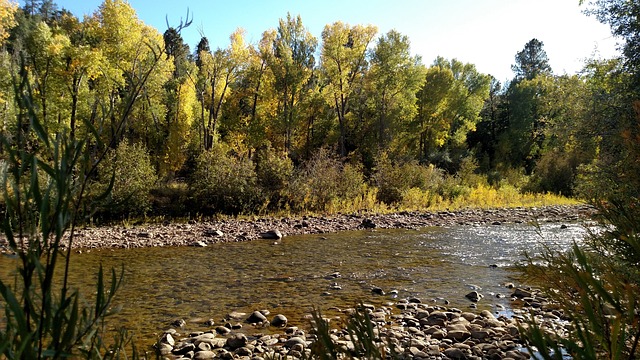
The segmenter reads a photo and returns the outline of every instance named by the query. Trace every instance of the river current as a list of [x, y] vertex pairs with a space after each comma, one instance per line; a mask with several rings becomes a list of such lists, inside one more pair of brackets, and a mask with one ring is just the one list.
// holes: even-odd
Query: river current
[[[314, 307], [327, 314], [365, 302], [381, 305], [398, 299], [416, 297], [423, 301], [444, 304], [466, 310], [472, 304], [464, 295], [475, 289], [486, 297], [478, 302], [478, 309], [495, 310], [503, 305], [508, 311], [510, 290], [504, 287], [505, 282], [519, 283], [513, 265], [522, 260], [524, 251], [535, 254], [545, 245], [566, 248], [583, 237], [586, 231], [581, 224], [544, 224], [537, 226], [522, 224], [508, 224], [497, 226], [471, 226], [435, 227], [418, 230], [374, 230], [287, 237], [278, 242], [271, 240], [217, 244], [206, 247], [152, 248], [117, 250], [104, 249], [73, 255], [71, 282], [91, 299], [98, 267], [101, 263], [105, 269], [124, 267], [124, 283], [117, 293], [116, 302], [123, 310], [107, 322], [110, 328], [125, 326], [135, 333], [138, 341], [150, 344], [176, 319], [186, 319], [188, 329], [202, 330], [206, 320], [211, 319], [220, 325], [224, 316], [233, 311], [250, 313], [255, 310], [268, 309], [273, 314], [285, 314], [292, 325], [307, 327], [308, 321], [303, 318]], [[9, 282], [18, 262], [3, 255], [0, 259], [0, 276]], [[386, 295], [372, 294], [372, 287], [380, 287]], [[498, 298], [496, 294], [505, 294], [507, 298]]]

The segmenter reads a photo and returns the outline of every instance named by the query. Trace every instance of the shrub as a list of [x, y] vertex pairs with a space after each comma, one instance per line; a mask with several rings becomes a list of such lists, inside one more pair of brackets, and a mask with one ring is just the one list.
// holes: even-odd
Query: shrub
[[157, 180], [156, 172], [151, 163], [150, 157], [144, 145], [138, 144], [131, 145], [126, 141], [122, 141], [115, 150], [109, 153], [99, 168], [99, 190], [104, 191], [113, 179], [112, 189], [107, 204], [101, 207], [100, 212], [113, 217], [145, 215], [151, 208], [151, 201], [150, 192]]
[[531, 346], [537, 347], [544, 358], [560, 358], [563, 351], [577, 359], [637, 359], [640, 354], [640, 190], [638, 159], [640, 152], [638, 144], [640, 129], [640, 102], [636, 110], [636, 127], [629, 130], [636, 136], [622, 134], [622, 147], [617, 149], [614, 157], [611, 153], [602, 155], [590, 165], [581, 167], [580, 190], [597, 209], [600, 226], [589, 234], [582, 245], [574, 244], [572, 250], [565, 252], [549, 249], [538, 258], [530, 258], [524, 271], [542, 284], [550, 300], [558, 306], [571, 321], [568, 334], [564, 336], [541, 328], [534, 318], [528, 321], [529, 328], [525, 333]]
[[556, 151], [552, 151], [544, 154], [537, 163], [534, 172], [526, 189], [535, 192], [552, 192], [558, 194], [563, 194], [569, 196], [573, 194], [574, 184], [578, 167], [576, 157], [570, 154], [560, 153]]
[[151, 190], [152, 202], [152, 211], [155, 216], [169, 216], [174, 217], [187, 216], [191, 215], [189, 212], [190, 208], [189, 193], [188, 185], [184, 182], [175, 180], [170, 182], [161, 184], [160, 186], [155, 187]]
[[488, 181], [492, 186], [500, 188], [504, 186], [513, 187], [519, 189], [523, 188], [529, 181], [529, 177], [525, 175], [523, 167], [518, 169], [504, 166], [498, 166], [496, 170], [489, 173], [487, 177], [488, 177]]
[[577, 359], [636, 359], [640, 354], [640, 328], [638, 324], [640, 320], [640, 273], [638, 265], [640, 261], [640, 238], [637, 231], [640, 227], [637, 218], [628, 218], [626, 205], [600, 208], [606, 218], [606, 226], [590, 235], [585, 241], [587, 245], [582, 247], [575, 244], [570, 251], [564, 253], [550, 248], [539, 257], [529, 259], [524, 270], [529, 276], [542, 285], [549, 300], [564, 313], [571, 322], [568, 334], [564, 336], [542, 328], [536, 318], [532, 318], [527, 321], [528, 326], [524, 334], [530, 345], [536, 347], [544, 359], [561, 359], [564, 352]]
[[472, 189], [468, 186], [462, 183], [459, 179], [454, 176], [446, 176], [442, 182], [439, 185], [437, 189], [438, 194], [445, 200], [454, 200], [460, 197], [469, 195]]
[[302, 169], [295, 174], [287, 192], [288, 196], [288, 203], [291, 208], [297, 210], [322, 211], [327, 210], [330, 205], [341, 200], [351, 200], [364, 195], [366, 188], [362, 173], [358, 167], [348, 164], [344, 164], [325, 149], [322, 149], [303, 165]]
[[384, 153], [378, 160], [373, 177], [374, 182], [378, 189], [378, 200], [390, 205], [401, 203], [405, 194], [409, 189], [416, 188], [424, 191], [429, 190], [433, 190], [439, 187], [443, 180], [442, 171], [432, 166], [424, 166], [420, 165], [416, 162], [409, 162], [399, 165], [394, 165]]
[[456, 174], [456, 177], [460, 182], [463, 185], [474, 188], [476, 187], [488, 185], [486, 177], [482, 175], [478, 174], [478, 170], [479, 166], [477, 160], [470, 156], [461, 159], [460, 165], [458, 170]]
[[270, 208], [276, 208], [280, 207], [285, 195], [285, 190], [290, 182], [294, 168], [293, 163], [286, 154], [279, 155], [276, 151], [269, 146], [257, 149], [254, 159], [257, 182], [261, 189], [264, 200]]
[[254, 211], [260, 200], [260, 193], [254, 165], [250, 159], [237, 157], [229, 153], [225, 145], [217, 144], [211, 150], [201, 153], [196, 160], [196, 167], [189, 184], [194, 201], [199, 211], [205, 214], [221, 213], [232, 214], [248, 213]]
[[[81, 139], [70, 137], [63, 131], [49, 134], [33, 108], [34, 99], [26, 67], [21, 63], [20, 77], [13, 80], [17, 110], [15, 118], [16, 132], [13, 137], [5, 133], [0, 136], [5, 162], [3, 167], [2, 194], [6, 206], [1, 227], [9, 248], [19, 259], [15, 279], [6, 282], [0, 279], [0, 307], [4, 309], [0, 330], [0, 359], [50, 359], [71, 358], [104, 359], [127, 356], [122, 346], [131, 339], [123, 330], [117, 334], [113, 346], [107, 346], [103, 340], [105, 319], [112, 311], [114, 297], [122, 281], [123, 270], [119, 275], [112, 269], [110, 282], [100, 267], [93, 297], [84, 297], [70, 286], [68, 277], [75, 232], [85, 209], [82, 205], [88, 182], [102, 156], [93, 157], [96, 152], [105, 155], [99, 144], [100, 133], [90, 122], [84, 123], [91, 131]], [[123, 92], [124, 98], [131, 104], [137, 96]], [[133, 359], [137, 359], [136, 348], [132, 345]], [[122, 122], [129, 116], [126, 111], [122, 116]], [[85, 146], [88, 142], [97, 145], [94, 147]], [[63, 251], [63, 240], [67, 247]]]

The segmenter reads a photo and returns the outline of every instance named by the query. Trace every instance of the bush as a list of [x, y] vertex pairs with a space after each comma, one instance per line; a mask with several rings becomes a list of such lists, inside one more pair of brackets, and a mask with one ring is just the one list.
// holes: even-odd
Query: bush
[[577, 170], [577, 159], [572, 154], [560, 153], [556, 151], [552, 151], [544, 154], [538, 161], [526, 190], [545, 193], [548, 192], [569, 196], [573, 195], [574, 186]]
[[324, 211], [333, 203], [343, 200], [352, 200], [363, 195], [366, 188], [362, 173], [358, 167], [348, 164], [344, 164], [325, 149], [321, 149], [310, 160], [305, 163], [300, 171], [295, 174], [287, 192], [288, 196], [288, 205], [295, 210]]
[[282, 206], [285, 194], [285, 190], [290, 183], [294, 167], [292, 162], [286, 154], [279, 155], [269, 146], [257, 150], [254, 159], [257, 182], [262, 191], [262, 195], [267, 206], [276, 209]]
[[563, 352], [577, 359], [636, 359], [640, 354], [640, 270], [640, 238], [637, 231], [640, 227], [638, 218], [628, 218], [629, 209], [620, 203], [620, 206], [607, 206], [599, 208], [604, 216], [603, 228], [593, 233], [585, 240], [586, 246], [574, 245], [570, 251], [565, 252], [549, 249], [539, 257], [529, 259], [524, 270], [535, 281], [541, 284], [551, 303], [558, 307], [571, 322], [566, 328], [570, 330], [565, 336], [541, 327], [537, 319], [533, 318], [527, 321], [528, 327], [524, 333], [530, 345], [536, 348], [544, 359], [560, 359]]
[[134, 216], [145, 215], [151, 208], [151, 201], [150, 192], [157, 180], [156, 172], [151, 163], [150, 157], [144, 145], [138, 144], [131, 145], [126, 141], [122, 141], [115, 150], [109, 153], [99, 168], [99, 191], [105, 191], [113, 179], [113, 187], [107, 202], [99, 211], [111, 217]]
[[563, 351], [577, 359], [637, 359], [640, 355], [640, 188], [638, 160], [640, 152], [640, 103], [637, 103], [635, 127], [622, 134], [620, 147], [613, 153], [603, 154], [590, 165], [582, 166], [578, 190], [597, 208], [600, 226], [589, 234], [582, 245], [574, 244], [573, 248], [566, 253], [549, 248], [540, 258], [529, 258], [525, 272], [543, 285], [550, 300], [558, 306], [571, 321], [568, 336], [562, 336], [541, 328], [534, 318], [528, 322], [529, 328], [526, 335], [531, 345], [537, 347], [544, 358], [560, 358]]
[[500, 188], [504, 186], [516, 188], [521, 189], [529, 182], [529, 178], [524, 172], [523, 168], [518, 169], [504, 166], [499, 166], [496, 170], [489, 173], [487, 177], [490, 185]]
[[432, 166], [427, 167], [420, 165], [416, 162], [409, 162], [399, 165], [394, 165], [384, 153], [378, 160], [373, 177], [374, 182], [378, 189], [378, 200], [389, 205], [401, 203], [408, 190], [415, 188], [425, 191], [432, 191], [439, 187], [443, 181], [442, 171]]
[[479, 168], [477, 160], [470, 156], [461, 159], [460, 165], [458, 170], [456, 174], [456, 178], [460, 181], [461, 184], [469, 187], [474, 188], [488, 185], [486, 177], [477, 173]]
[[204, 152], [198, 156], [194, 173], [190, 180], [189, 186], [196, 206], [199, 211], [205, 214], [223, 213], [236, 215], [242, 213], [252, 213], [260, 202], [260, 191], [254, 165], [250, 159], [237, 157], [229, 153], [225, 145], [217, 144], [210, 150]]
[[191, 215], [189, 212], [191, 208], [188, 185], [184, 182], [175, 180], [170, 182], [162, 184], [152, 189], [151, 193], [152, 199], [152, 211], [155, 216], [163, 216], [178, 217]]
[[[15, 279], [6, 282], [0, 279], [0, 303], [4, 316], [0, 321], [0, 359], [52, 359], [71, 358], [104, 359], [128, 357], [122, 346], [132, 339], [122, 330], [116, 335], [112, 347], [106, 344], [103, 337], [105, 333], [104, 319], [113, 312], [114, 297], [122, 281], [123, 270], [118, 274], [112, 269], [110, 282], [100, 267], [93, 296], [84, 297], [67, 282], [75, 231], [84, 213], [84, 197], [88, 182], [102, 156], [92, 157], [96, 153], [105, 154], [99, 145], [90, 148], [86, 143], [99, 144], [99, 133], [95, 128], [79, 141], [63, 132], [47, 133], [40, 118], [35, 115], [34, 100], [26, 69], [23, 64], [19, 77], [14, 85], [16, 105], [19, 110], [15, 118], [17, 132], [10, 136], [5, 133], [0, 136], [4, 156], [2, 190], [5, 208], [1, 227], [9, 248], [18, 259]], [[132, 343], [133, 359], [137, 359], [136, 348]], [[67, 243], [66, 251], [62, 248], [63, 241]]]

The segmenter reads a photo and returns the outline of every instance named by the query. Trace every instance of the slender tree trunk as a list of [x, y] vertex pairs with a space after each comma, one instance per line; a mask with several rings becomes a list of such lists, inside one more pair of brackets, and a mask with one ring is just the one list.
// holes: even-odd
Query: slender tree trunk
[[259, 96], [259, 90], [261, 85], [261, 81], [264, 71], [266, 67], [266, 61], [263, 60], [261, 63], [261, 67], [260, 68], [256, 86], [254, 92], [253, 97], [253, 101], [251, 113], [251, 121], [254, 122], [256, 121], [257, 105], [258, 100]]
[[215, 131], [214, 115], [215, 115], [214, 109], [215, 97], [215, 89], [214, 84], [212, 81], [211, 88], [212, 91], [211, 94], [208, 120], [206, 128], [207, 130], [205, 145], [205, 150], [210, 150], [213, 145], [213, 139]]
[[72, 142], [75, 138], [76, 122], [78, 98], [80, 83], [82, 80], [83, 74], [75, 76], [72, 81], [72, 103], [70, 121], [70, 138]]
[[201, 92], [200, 100], [201, 110], [201, 115], [200, 119], [201, 123], [201, 128], [199, 134], [201, 142], [200, 144], [200, 148], [201, 150], [205, 148], [206, 148], [206, 146], [205, 141], [207, 132], [205, 118], [204, 114], [205, 110], [204, 96], [204, 92]]
[[344, 95], [341, 94], [341, 99], [340, 104], [337, 96], [334, 96], [336, 111], [338, 117], [339, 129], [340, 133], [339, 138], [339, 154], [343, 159], [346, 155], [346, 148], [345, 141], [346, 133], [345, 116], [344, 107], [345, 103], [344, 102]]

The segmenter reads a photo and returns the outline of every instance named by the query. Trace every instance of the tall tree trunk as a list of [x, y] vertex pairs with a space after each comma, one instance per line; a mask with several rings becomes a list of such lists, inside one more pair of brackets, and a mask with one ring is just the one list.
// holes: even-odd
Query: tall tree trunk
[[72, 99], [72, 103], [70, 119], [70, 138], [72, 142], [75, 139], [76, 123], [77, 112], [78, 98], [80, 83], [82, 80], [83, 75], [81, 74], [73, 77], [72, 84], [72, 93], [71, 91]]

